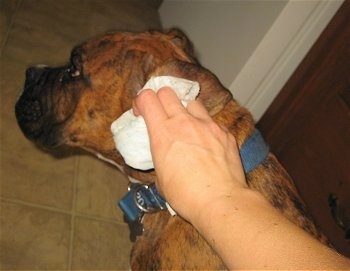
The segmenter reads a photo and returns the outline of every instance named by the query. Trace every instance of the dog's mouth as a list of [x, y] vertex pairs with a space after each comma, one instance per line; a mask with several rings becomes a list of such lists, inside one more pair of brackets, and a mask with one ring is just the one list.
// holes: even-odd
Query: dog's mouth
[[62, 86], [62, 79], [64, 68], [51, 68], [41, 65], [39, 66], [31, 67], [27, 69], [24, 90], [15, 106], [15, 113], [19, 126], [26, 137], [31, 140], [46, 148], [52, 148], [64, 144], [64, 138], [62, 135], [62, 125], [72, 112], [74, 105], [74, 94], [66, 92]]

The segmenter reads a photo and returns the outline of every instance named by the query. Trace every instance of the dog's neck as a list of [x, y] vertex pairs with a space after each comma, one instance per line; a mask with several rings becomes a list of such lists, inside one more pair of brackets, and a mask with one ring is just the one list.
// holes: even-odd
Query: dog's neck
[[[133, 168], [126, 165], [122, 159], [122, 157], [120, 161], [118, 160], [108, 158], [100, 153], [96, 153], [96, 156], [103, 161], [104, 161], [114, 166], [121, 172], [126, 176], [129, 178], [130, 182], [140, 182], [146, 184], [150, 184], [155, 182], [156, 175], [154, 170], [142, 171]], [[115, 152], [117, 152], [116, 149]]]
[[123, 167], [115, 162], [114, 160], [110, 159], [109, 159], [105, 157], [101, 154], [100, 153], [96, 153], [97, 158], [111, 164], [116, 167], [122, 172], [124, 173]]

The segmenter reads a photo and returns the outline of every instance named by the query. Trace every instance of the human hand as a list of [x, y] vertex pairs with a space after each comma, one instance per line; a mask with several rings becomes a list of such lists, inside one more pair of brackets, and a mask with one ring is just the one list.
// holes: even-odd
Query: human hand
[[156, 93], [150, 90], [145, 90], [140, 93], [133, 103], [134, 114], [144, 116], [150, 139], [152, 156], [158, 178], [156, 182], [157, 187], [169, 203], [180, 215], [189, 221], [193, 216], [192, 209], [197, 211], [214, 201], [223, 197], [228, 197], [237, 188], [243, 188], [247, 186], [236, 142], [233, 136], [228, 132], [221, 128], [212, 120], [204, 106], [198, 101], [191, 101], [185, 109], [174, 92], [170, 88], [164, 87]]
[[[300, 269], [301, 267], [311, 269], [330, 268], [349, 269], [349, 260], [341, 256], [320, 243], [275, 210], [271, 205], [261, 194], [247, 188], [244, 174], [236, 142], [233, 136], [224, 129], [220, 128], [210, 117], [203, 105], [197, 101], [190, 102], [185, 109], [174, 92], [169, 88], [162, 88], [156, 93], [151, 90], [143, 90], [134, 101], [133, 108], [135, 115], [142, 115], [146, 123], [150, 139], [152, 156], [158, 178], [156, 182], [157, 187], [169, 203], [182, 217], [190, 222], [204, 237], [224, 261], [228, 269], [260, 269], [264, 268], [279, 269]], [[289, 259], [299, 259], [293, 262]]]

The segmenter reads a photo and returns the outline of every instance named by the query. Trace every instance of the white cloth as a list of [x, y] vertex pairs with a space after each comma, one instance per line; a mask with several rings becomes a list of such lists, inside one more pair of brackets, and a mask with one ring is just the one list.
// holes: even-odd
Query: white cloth
[[[153, 169], [154, 167], [151, 154], [149, 139], [145, 122], [142, 116], [135, 117], [131, 109], [124, 113], [116, 120], [112, 123], [111, 128], [116, 147], [124, 159], [126, 164], [136, 169], [145, 170]], [[168, 86], [174, 90], [184, 106], [186, 107], [188, 102], [193, 100], [197, 97], [200, 88], [198, 82], [191, 81], [186, 79], [169, 76], [160, 76], [156, 77], [152, 77], [145, 85], [142, 89], [151, 89], [157, 92], [161, 87]]]

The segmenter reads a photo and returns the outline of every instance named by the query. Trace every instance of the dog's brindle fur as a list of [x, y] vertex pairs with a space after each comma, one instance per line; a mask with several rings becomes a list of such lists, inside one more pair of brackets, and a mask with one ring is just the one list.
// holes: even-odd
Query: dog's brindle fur
[[[110, 129], [111, 123], [131, 107], [133, 98], [151, 76], [160, 75], [171, 75], [199, 82], [201, 90], [198, 99], [202, 101], [216, 122], [226, 127], [236, 137], [239, 147], [254, 131], [254, 124], [251, 114], [237, 103], [212, 73], [200, 65], [194, 57], [190, 41], [179, 31], [174, 29], [167, 32], [152, 31], [141, 33], [120, 32], [107, 34], [93, 39], [75, 48], [67, 65], [57, 68], [42, 67], [28, 69], [24, 91], [16, 105], [16, 115], [21, 129], [28, 138], [47, 148], [65, 145], [83, 148], [95, 154], [100, 154], [121, 166], [123, 173], [146, 183], [154, 182], [156, 177], [153, 171], [147, 172], [138, 171], [127, 166], [115, 148]], [[144, 234], [137, 238], [131, 253], [131, 269], [223, 269], [224, 265], [220, 258], [192, 226], [178, 216], [172, 218], [166, 211], [144, 216]], [[289, 176], [276, 159], [274, 155], [270, 153], [265, 161], [246, 176], [249, 187], [262, 193], [275, 207], [289, 219], [322, 241], [327, 242], [325, 237], [319, 232], [310, 218]]]

